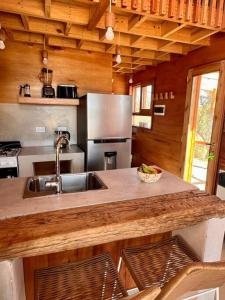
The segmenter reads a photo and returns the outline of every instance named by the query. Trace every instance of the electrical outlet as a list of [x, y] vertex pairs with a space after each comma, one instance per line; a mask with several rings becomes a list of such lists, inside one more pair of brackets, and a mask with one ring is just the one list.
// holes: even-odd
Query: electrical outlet
[[44, 127], [36, 127], [35, 130], [37, 133], [45, 133], [46, 132], [46, 128]]
[[59, 126], [55, 129], [58, 131], [67, 131], [67, 127]]

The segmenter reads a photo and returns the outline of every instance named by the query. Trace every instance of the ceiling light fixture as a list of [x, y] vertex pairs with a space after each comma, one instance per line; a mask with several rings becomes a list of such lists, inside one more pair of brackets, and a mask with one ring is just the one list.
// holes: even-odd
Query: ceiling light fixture
[[48, 52], [45, 48], [45, 41], [46, 39], [44, 35], [44, 48], [42, 52], [42, 61], [44, 65], [47, 65], [48, 63]]
[[5, 48], [5, 31], [1, 28], [1, 24], [0, 27], [0, 50], [4, 50]]
[[129, 84], [132, 84], [133, 82], [132, 74], [129, 79]]
[[116, 60], [117, 64], [120, 64], [122, 61], [120, 50], [120, 45], [119, 47], [120, 43], [120, 31], [119, 34], [118, 39], [119, 37], [118, 42], [118, 43], [116, 47]]
[[111, 41], [112, 40], [114, 39], [114, 35], [113, 28], [115, 24], [115, 16], [113, 12], [112, 11], [112, 5], [111, 0], [109, 0], [109, 11], [106, 12], [105, 17], [105, 27], [107, 28], [105, 36], [106, 39]]
[[[133, 74], [131, 74], [129, 80], [129, 84], [133, 84]], [[131, 62], [131, 73], [132, 71], [132, 60]]]
[[123, 61], [122, 60], [120, 52], [119, 46], [117, 46], [116, 49], [116, 60], [117, 64], [119, 64]]

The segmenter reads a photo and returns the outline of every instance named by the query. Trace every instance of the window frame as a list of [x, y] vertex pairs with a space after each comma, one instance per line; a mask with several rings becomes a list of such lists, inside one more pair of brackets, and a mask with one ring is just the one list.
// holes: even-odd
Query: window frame
[[[151, 118], [151, 128], [147, 128], [139, 126], [132, 125], [132, 127], [139, 128], [147, 130], [151, 130], [153, 125], [152, 120], [153, 122], [153, 109], [154, 105], [153, 102], [154, 101], [153, 97], [154, 93], [154, 82], [150, 81], [152, 82], [138, 83], [136, 83], [136, 84], [132, 86], [132, 116], [150, 116]], [[152, 93], [151, 104], [150, 109], [142, 109], [142, 105], [143, 101], [142, 92], [144, 87], [150, 86], [151, 84], [152, 88]], [[135, 112], [133, 111], [134, 103], [134, 88], [139, 87], [140, 85], [141, 90], [140, 105], [139, 109], [140, 108], [139, 112]]]

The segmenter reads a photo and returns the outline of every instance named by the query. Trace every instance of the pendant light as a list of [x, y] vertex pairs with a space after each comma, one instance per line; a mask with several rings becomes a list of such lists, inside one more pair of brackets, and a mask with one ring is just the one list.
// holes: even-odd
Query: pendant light
[[122, 60], [119, 47], [117, 45], [116, 56], [116, 60], [117, 64], [119, 64], [123, 61]]
[[120, 64], [122, 61], [120, 50], [120, 45], [119, 47], [120, 43], [120, 31], [119, 34], [119, 38], [118, 45], [116, 47], [116, 60], [117, 64]]
[[114, 35], [113, 28], [115, 24], [115, 16], [113, 12], [112, 11], [112, 5], [111, 0], [109, 0], [109, 11], [106, 12], [105, 17], [105, 27], [107, 28], [105, 36], [106, 39], [111, 41], [112, 40], [114, 39]]
[[48, 63], [48, 52], [45, 47], [45, 39], [46, 39], [44, 35], [44, 48], [42, 52], [42, 61], [44, 65], [47, 65]]
[[[131, 74], [129, 80], [129, 84], [133, 84], [133, 74]], [[131, 72], [132, 70], [132, 61], [131, 63]]]
[[1, 24], [0, 27], [0, 50], [4, 50], [5, 48], [5, 31], [1, 28]]
[[133, 81], [132, 74], [129, 79], [129, 84], [133, 84]]

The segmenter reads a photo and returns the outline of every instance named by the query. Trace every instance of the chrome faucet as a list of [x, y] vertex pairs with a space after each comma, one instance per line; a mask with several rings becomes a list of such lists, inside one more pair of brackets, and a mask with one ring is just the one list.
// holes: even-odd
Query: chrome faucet
[[60, 151], [61, 142], [64, 141], [66, 141], [68, 145], [69, 141], [68, 138], [65, 136], [63, 135], [59, 137], [56, 143], [56, 175], [55, 180], [51, 181], [46, 181], [45, 186], [48, 187], [56, 187], [57, 194], [58, 193], [62, 193], [62, 179], [60, 173], [60, 161], [59, 157]]

